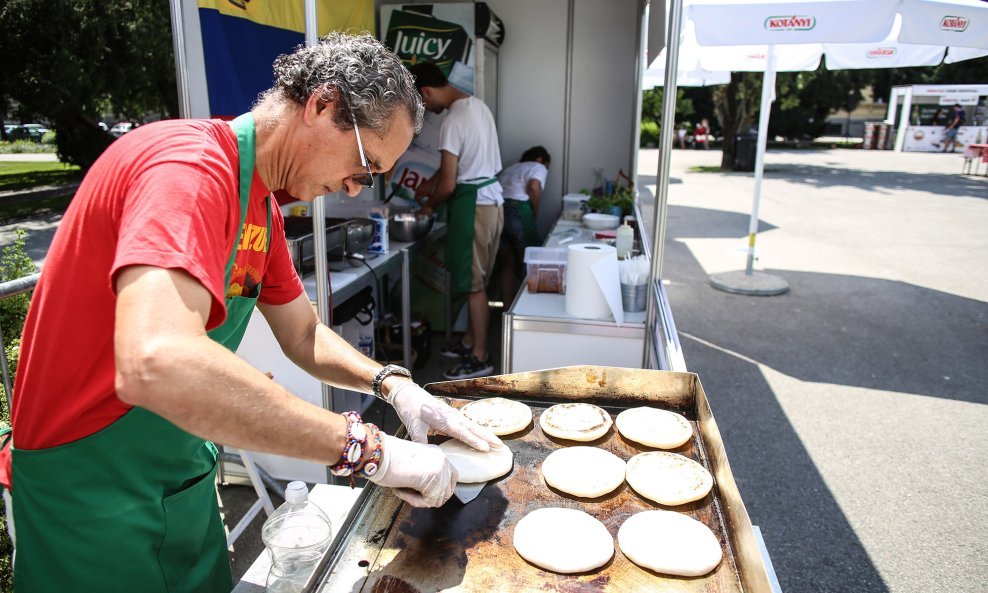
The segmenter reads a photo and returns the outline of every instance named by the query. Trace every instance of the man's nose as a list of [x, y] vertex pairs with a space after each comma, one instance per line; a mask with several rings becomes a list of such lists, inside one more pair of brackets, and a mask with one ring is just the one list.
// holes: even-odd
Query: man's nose
[[362, 190], [362, 186], [356, 183], [352, 179], [348, 178], [344, 182], [344, 186], [346, 194], [351, 197], [356, 197]]

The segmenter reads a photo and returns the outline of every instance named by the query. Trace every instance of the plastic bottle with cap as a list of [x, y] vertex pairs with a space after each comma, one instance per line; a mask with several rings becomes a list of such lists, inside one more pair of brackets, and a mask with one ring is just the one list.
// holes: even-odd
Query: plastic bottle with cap
[[620, 260], [630, 257], [632, 249], [634, 237], [634, 232], [631, 226], [626, 221], [618, 229], [616, 233], [616, 246], [617, 258]]
[[303, 481], [294, 481], [289, 484], [285, 492], [285, 502], [264, 523], [262, 529], [262, 540], [268, 551], [271, 559], [271, 567], [266, 583], [266, 590], [270, 593], [296, 593], [302, 591], [307, 581], [331, 543], [333, 532], [330, 520], [322, 510], [308, 499], [308, 489]]

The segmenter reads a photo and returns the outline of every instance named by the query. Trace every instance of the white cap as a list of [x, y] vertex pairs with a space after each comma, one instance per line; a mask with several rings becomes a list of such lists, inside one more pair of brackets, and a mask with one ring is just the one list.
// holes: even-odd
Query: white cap
[[305, 483], [301, 481], [294, 481], [289, 483], [285, 492], [285, 501], [289, 503], [297, 503], [306, 502], [308, 495], [308, 489]]

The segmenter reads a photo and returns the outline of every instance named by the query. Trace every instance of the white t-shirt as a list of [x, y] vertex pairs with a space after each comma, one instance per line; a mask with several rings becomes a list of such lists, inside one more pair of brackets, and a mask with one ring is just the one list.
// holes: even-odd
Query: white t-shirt
[[[440, 128], [439, 149], [447, 151], [458, 157], [457, 183], [479, 183], [495, 176], [502, 168], [497, 132], [492, 114], [487, 106], [480, 99], [470, 96], [456, 101], [449, 107], [448, 113]], [[495, 182], [478, 190], [477, 204], [503, 204], [501, 183]]]
[[503, 170], [498, 176], [500, 182], [503, 188], [503, 197], [520, 201], [529, 201], [527, 186], [530, 180], [537, 179], [544, 190], [548, 173], [547, 168], [541, 163], [533, 161], [526, 161], [511, 165]]

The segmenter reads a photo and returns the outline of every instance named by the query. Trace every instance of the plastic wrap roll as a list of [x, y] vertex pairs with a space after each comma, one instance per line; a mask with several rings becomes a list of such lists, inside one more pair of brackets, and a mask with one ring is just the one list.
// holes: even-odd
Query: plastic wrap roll
[[619, 323], [623, 323], [617, 257], [615, 248], [609, 245], [592, 243], [569, 245], [567, 263], [567, 289], [565, 297], [565, 309], [568, 314], [579, 318], [604, 320], [613, 319]]

